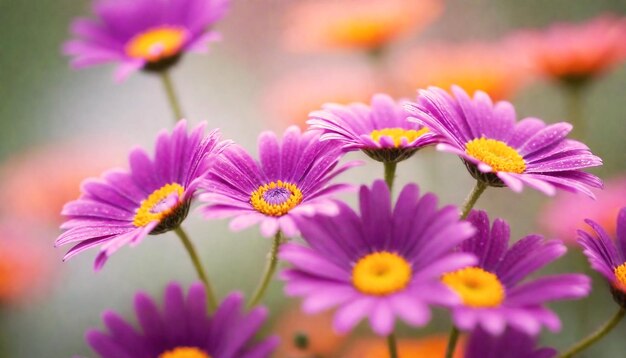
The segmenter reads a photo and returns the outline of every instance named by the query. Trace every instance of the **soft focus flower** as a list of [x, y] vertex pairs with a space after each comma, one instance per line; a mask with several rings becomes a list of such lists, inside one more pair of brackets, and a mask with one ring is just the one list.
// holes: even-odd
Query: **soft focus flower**
[[597, 200], [591, 201], [569, 193], [563, 193], [558, 196], [546, 206], [538, 216], [538, 219], [542, 227], [553, 237], [559, 238], [567, 243], [575, 243], [577, 238], [576, 230], [582, 226], [585, 219], [589, 219], [599, 224], [613, 238], [616, 233], [616, 219], [617, 214], [622, 207], [626, 206], [626, 176], [622, 176], [605, 182], [603, 190], [594, 191]]
[[[398, 339], [397, 344], [398, 354], [398, 358], [440, 358], [445, 356], [446, 349], [448, 338], [446, 335], [434, 335], [416, 339]], [[363, 338], [355, 342], [348, 350], [345, 354], [341, 355], [342, 358], [389, 358], [387, 340], [379, 338]], [[461, 338], [456, 348], [453, 358], [462, 358], [465, 344], [463, 338]]]
[[281, 142], [273, 132], [267, 131], [260, 134], [258, 142], [260, 161], [256, 161], [241, 147], [237, 145], [230, 146], [219, 159], [203, 185], [208, 193], [201, 194], [200, 199], [208, 204], [200, 209], [206, 218], [222, 218], [235, 217], [230, 223], [231, 230], [240, 230], [259, 223], [262, 235], [269, 237], [281, 230], [288, 237], [295, 237], [299, 231], [293, 218], [304, 215], [309, 216], [319, 213], [330, 215], [337, 213], [337, 207], [329, 197], [334, 194], [353, 187], [347, 184], [327, 184], [335, 177], [360, 162], [351, 162], [335, 169], [342, 155], [341, 149], [335, 143], [319, 141], [319, 134], [311, 131], [302, 133], [296, 126], [286, 129]]
[[536, 235], [528, 235], [509, 247], [510, 229], [505, 221], [496, 218], [490, 230], [489, 218], [484, 211], [472, 211], [467, 219], [477, 230], [476, 235], [459, 245], [459, 252], [475, 254], [479, 260], [476, 266], [449, 272], [442, 277], [442, 281], [457, 293], [464, 303], [452, 308], [452, 316], [455, 324], [460, 330], [470, 331], [480, 326], [492, 335], [501, 335], [508, 326], [522, 331], [530, 335], [536, 335], [543, 325], [554, 331], [560, 330], [560, 321], [556, 314], [543, 305], [548, 302], [557, 300], [581, 298], [587, 295], [591, 289], [589, 278], [584, 275], [574, 274], [551, 275], [521, 283], [529, 275], [555, 260], [566, 252], [566, 247], [558, 240], [544, 241], [543, 237]]
[[483, 43], [479, 42], [457, 43], [438, 43], [418, 47], [403, 54], [398, 60], [395, 76], [408, 90], [412, 91], [417, 88], [425, 88], [430, 85], [442, 88], [449, 88], [453, 85], [457, 85], [469, 93], [473, 93], [479, 90], [486, 92], [493, 100], [509, 99], [525, 84], [530, 76], [529, 71], [517, 54], [516, 50], [508, 42], [503, 41], [498, 43]]
[[602, 15], [583, 23], [578, 24], [564, 23], [557, 23], [543, 31], [521, 31], [516, 37], [520, 47], [526, 51], [531, 66], [545, 76], [567, 83], [580, 83], [604, 73], [626, 60], [626, 19], [617, 17], [613, 15]]
[[142, 148], [135, 148], [129, 156], [130, 170], [114, 170], [104, 173], [100, 179], [87, 180], [82, 185], [82, 194], [80, 198], [65, 205], [62, 214], [68, 218], [60, 227], [67, 230], [56, 239], [56, 245], [75, 244], [65, 255], [65, 260], [87, 249], [97, 246], [102, 246], [95, 262], [95, 269], [99, 270], [113, 253], [126, 244], [137, 245], [147, 236], [163, 233], [176, 228], [186, 217], [192, 200], [201, 181], [209, 170], [216, 155], [220, 153], [227, 143], [219, 141], [219, 134], [217, 130], [211, 131], [207, 136], [203, 135], [206, 123], [200, 124], [188, 135], [186, 121], [182, 120], [177, 125], [171, 135], [164, 130], [157, 139], [155, 157], [153, 161]]
[[478, 328], [472, 332], [469, 338], [464, 358], [500, 358], [504, 357], [511, 358], [550, 358], [555, 356], [557, 351], [551, 348], [536, 348], [537, 338], [528, 335], [522, 332], [509, 328], [505, 330], [500, 336], [494, 336], [482, 329]]
[[285, 38], [287, 47], [296, 51], [316, 51], [330, 49], [343, 49], [376, 50], [397, 39], [412, 32], [417, 31], [429, 24], [441, 13], [443, 6], [442, 2], [438, 0], [413, 1], [409, 0], [346, 0], [342, 1], [328, 0], [312, 0], [295, 5], [287, 15], [288, 25]]
[[4, 204], [2, 208], [2, 215], [25, 226], [34, 225], [39, 227], [58, 226], [62, 219], [60, 213], [64, 204], [77, 198], [80, 194], [79, 187], [80, 182], [86, 177], [97, 175], [106, 169], [122, 163], [117, 159], [125, 155], [121, 148], [121, 144], [112, 138], [95, 137], [81, 140], [69, 140], [64, 143], [52, 143], [33, 148], [23, 153], [10, 157], [0, 168], [0, 199]]
[[104, 313], [103, 320], [109, 332], [105, 333], [94, 329], [87, 331], [86, 339], [91, 347], [103, 358], [240, 358], [268, 358], [278, 343], [278, 339], [273, 337], [257, 342], [252, 341], [266, 319], [267, 311], [263, 308], [256, 308], [248, 312], [243, 312], [243, 298], [241, 294], [231, 293], [221, 304], [213, 316], [208, 316], [206, 308], [206, 295], [202, 284], [192, 284], [186, 298], [181, 287], [175, 283], [170, 283], [165, 291], [163, 308], [162, 312], [147, 294], [139, 293], [135, 296], [134, 304], [140, 331], [134, 328], [115, 312], [108, 311]]
[[298, 71], [290, 73], [271, 84], [269, 88], [264, 91], [263, 104], [269, 116], [274, 120], [282, 124], [298, 124], [302, 129], [306, 128], [305, 122], [310, 112], [317, 109], [322, 105], [329, 102], [347, 104], [352, 102], [367, 101], [377, 90], [376, 77], [371, 69], [363, 66], [351, 66], [346, 68], [340, 67], [308, 68], [303, 71]]
[[479, 90], [472, 98], [458, 86], [452, 86], [452, 96], [442, 89], [434, 87], [419, 92], [418, 103], [407, 105], [407, 109], [415, 118], [411, 118], [444, 137], [443, 142], [437, 145], [437, 149], [459, 155], [474, 178], [490, 185], [498, 187], [507, 186], [516, 192], [521, 192], [525, 184], [549, 195], [554, 195], [557, 188], [574, 192], [581, 192], [593, 198], [593, 193], [587, 186], [598, 188], [602, 186], [600, 179], [591, 174], [581, 171], [581, 169], [602, 165], [602, 160], [593, 154], [584, 143], [565, 138], [572, 128], [570, 124], [564, 122], [548, 125], [536, 118], [526, 118], [517, 123], [515, 109], [511, 103], [504, 101], [493, 103], [487, 94]]
[[403, 107], [403, 102], [396, 102], [390, 96], [383, 94], [377, 94], [372, 97], [371, 104], [355, 103], [346, 106], [332, 103], [324, 105], [322, 110], [315, 111], [310, 114], [308, 123], [312, 129], [322, 130], [321, 140], [337, 140], [345, 150], [361, 150], [373, 159], [383, 162], [397, 162], [408, 158], [421, 148], [437, 141], [437, 136], [420, 125], [407, 121], [407, 114]]
[[622, 307], [626, 309], [626, 206], [620, 210], [617, 219], [616, 241], [613, 241], [607, 232], [597, 223], [591, 220], [586, 220], [586, 223], [593, 229], [594, 233], [590, 234], [582, 230], [578, 231], [579, 237], [578, 241], [584, 249], [584, 253], [587, 257], [592, 268], [602, 274], [610, 283], [614, 299]]
[[281, 338], [281, 343], [275, 354], [277, 357], [296, 358], [327, 357], [334, 357], [342, 343], [346, 340], [346, 336], [336, 334], [332, 329], [332, 320], [333, 314], [329, 311], [312, 315], [303, 313], [296, 305], [290, 307], [281, 314], [276, 325], [275, 330], [276, 334]]
[[2, 222], [0, 226], [0, 312], [3, 305], [22, 305], [41, 294], [49, 283], [54, 273], [54, 267], [48, 245], [43, 245], [41, 241], [36, 239], [26, 227], [19, 227], [9, 222]]
[[78, 38], [68, 41], [64, 46], [64, 52], [73, 57], [71, 65], [75, 68], [82, 68], [110, 62], [118, 63], [118, 67], [115, 76], [120, 82], [133, 72], [140, 69], [157, 71], [168, 67], [177, 62], [184, 52], [206, 52], [209, 43], [220, 39], [220, 35], [210, 29], [213, 24], [225, 15], [229, 0], [179, 0], [175, 1], [163, 0], [95, 0], [93, 10], [98, 19], [80, 18], [72, 24], [71, 31]]
[[397, 317], [412, 326], [424, 326], [431, 318], [428, 304], [458, 304], [460, 299], [439, 280], [443, 273], [474, 264], [476, 259], [471, 255], [463, 253], [450, 253], [452, 248], [473, 234], [473, 228], [467, 223], [459, 221], [457, 208], [450, 205], [438, 211], [436, 195], [426, 194], [420, 198], [418, 186], [411, 183], [403, 188], [393, 209], [390, 194], [385, 182], [378, 180], [369, 188], [363, 185], [360, 190], [360, 216], [344, 203], [338, 203], [340, 210], [337, 216], [318, 216], [297, 220], [303, 237], [310, 247], [294, 244], [283, 245], [279, 254], [280, 258], [292, 264], [293, 268], [283, 271], [281, 276], [286, 282], [285, 291], [287, 295], [305, 297], [301, 308], [308, 313], [317, 313], [338, 305], [332, 326], [340, 333], [348, 332], [362, 319], [368, 317], [373, 331], [379, 335], [389, 335], [392, 331]]

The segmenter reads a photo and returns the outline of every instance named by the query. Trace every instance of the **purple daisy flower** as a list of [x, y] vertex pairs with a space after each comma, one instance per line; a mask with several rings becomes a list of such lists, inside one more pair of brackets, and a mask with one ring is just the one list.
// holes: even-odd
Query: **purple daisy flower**
[[104, 173], [100, 179], [87, 179], [82, 185], [80, 198], [65, 205], [61, 213], [68, 218], [60, 227], [66, 231], [57, 238], [55, 245], [76, 244], [66, 253], [64, 261], [87, 249], [102, 245], [95, 262], [95, 269], [99, 270], [113, 253], [126, 244], [133, 246], [138, 245], [146, 236], [160, 234], [177, 228], [187, 216], [191, 202], [194, 198], [199, 185], [217, 156], [229, 142], [219, 140], [219, 132], [214, 130], [204, 137], [205, 123], [200, 124], [188, 135], [186, 121], [182, 120], [177, 125], [171, 135], [164, 130], [157, 139], [155, 157], [153, 161], [142, 148], [135, 148], [129, 155], [130, 171], [122, 170], [112, 170]]
[[566, 274], [552, 275], [521, 283], [524, 278], [566, 253], [566, 248], [560, 241], [554, 240], [545, 241], [541, 236], [531, 235], [524, 237], [509, 248], [510, 229], [505, 221], [498, 219], [494, 220], [491, 230], [488, 215], [483, 211], [472, 211], [467, 219], [477, 230], [474, 236], [459, 246], [459, 251], [476, 255], [479, 261], [476, 266], [449, 272], [442, 277], [442, 281], [458, 294], [462, 298], [463, 304], [451, 308], [454, 322], [459, 329], [469, 331], [479, 327], [494, 335], [501, 335], [508, 325], [530, 335], [536, 335], [543, 325], [554, 331], [560, 330], [560, 321], [556, 314], [544, 306], [546, 302], [565, 299], [577, 299], [585, 296], [591, 291], [590, 280], [587, 276], [579, 274]]
[[72, 56], [72, 66], [77, 69], [105, 63], [114, 62], [119, 64], [115, 76], [116, 80], [121, 81], [133, 72], [140, 69], [158, 71], [175, 64], [184, 52], [206, 52], [208, 43], [219, 40], [220, 34], [209, 29], [214, 23], [224, 16], [228, 6], [229, 0], [99, 0], [94, 2], [93, 10], [99, 20], [83, 18], [74, 21], [70, 30], [79, 38], [66, 42], [63, 49], [66, 54]]
[[109, 332], [105, 333], [95, 329], [89, 330], [86, 334], [86, 339], [90, 346], [103, 358], [170, 358], [183, 357], [206, 358], [262, 358], [269, 357], [278, 344], [278, 338], [272, 337], [256, 343], [252, 341], [268, 315], [265, 308], [256, 308], [248, 312], [243, 312], [243, 296], [238, 293], [231, 293], [222, 303], [213, 315], [209, 316], [206, 309], [206, 295], [202, 284], [192, 284], [186, 298], [181, 287], [176, 283], [170, 283], [164, 292], [164, 307], [162, 312], [147, 294], [139, 293], [135, 296], [134, 304], [137, 317], [141, 329], [139, 332], [115, 312], [108, 311], [103, 314], [103, 320]]
[[588, 147], [580, 142], [565, 138], [573, 127], [565, 122], [548, 125], [536, 118], [526, 118], [516, 123], [515, 109], [510, 102], [502, 101], [494, 104], [486, 93], [477, 91], [473, 99], [460, 87], [452, 86], [453, 96], [442, 89], [434, 87], [420, 91], [417, 103], [406, 105], [407, 110], [415, 117], [410, 119], [418, 122], [443, 136], [442, 143], [437, 145], [437, 149], [459, 155], [474, 178], [489, 185], [499, 187], [507, 186], [516, 192], [521, 192], [525, 184], [549, 195], [553, 195], [556, 188], [576, 192], [581, 192], [591, 197], [595, 196], [588, 187], [601, 188], [602, 182], [595, 176], [580, 170], [582, 169], [602, 165], [602, 160], [591, 153]]
[[537, 341], [537, 337], [531, 336], [519, 331], [509, 328], [504, 331], [500, 336], [494, 336], [482, 329], [478, 328], [471, 333], [465, 349], [464, 358], [500, 358], [504, 357], [511, 358], [552, 358], [558, 353], [554, 348], [536, 348]]
[[578, 230], [579, 237], [578, 241], [584, 249], [584, 253], [587, 257], [592, 268], [600, 273], [607, 279], [610, 284], [614, 299], [620, 306], [626, 309], [626, 206], [619, 211], [617, 221], [616, 240], [614, 242], [609, 235], [600, 225], [593, 221], [588, 219], [584, 221], [595, 231], [595, 236], [583, 230]]
[[199, 199], [209, 204], [200, 209], [206, 218], [220, 218], [235, 217], [230, 224], [231, 229], [240, 230], [260, 222], [262, 234], [266, 237], [274, 235], [280, 230], [288, 237], [297, 236], [299, 232], [293, 218], [304, 215], [309, 216], [319, 212], [328, 215], [336, 214], [337, 207], [334, 201], [329, 198], [332, 194], [353, 188], [347, 184], [327, 185], [336, 176], [361, 162], [351, 162], [335, 169], [343, 153], [335, 143], [319, 141], [319, 133], [309, 131], [302, 133], [295, 125], [285, 131], [282, 142], [270, 131], [261, 133], [258, 140], [260, 162], [255, 161], [243, 148], [237, 145], [230, 146], [219, 159], [204, 185], [207, 192], [201, 195]]
[[304, 297], [302, 308], [306, 313], [316, 313], [338, 305], [333, 324], [337, 332], [348, 332], [362, 319], [368, 317], [373, 331], [379, 335], [388, 335], [393, 331], [396, 316], [413, 326], [424, 326], [430, 319], [429, 304], [453, 305], [460, 303], [459, 297], [440, 282], [441, 274], [474, 264], [476, 260], [473, 255], [464, 253], [452, 253], [451, 249], [472, 235], [474, 231], [469, 223], [459, 221], [457, 208], [452, 206], [437, 210], [437, 198], [433, 193], [420, 197], [417, 185], [411, 184], [405, 186], [399, 195], [396, 205], [392, 209], [389, 189], [383, 180], [374, 182], [371, 189], [363, 185], [360, 190], [360, 216], [344, 203], [339, 203], [339, 214], [335, 216], [319, 216], [298, 219], [298, 224], [309, 247], [297, 244], [287, 244], [282, 247], [278, 257], [292, 264], [294, 268], [283, 271], [281, 276], [286, 282], [285, 291], [287, 295]]
[[312, 129], [318, 129], [322, 131], [321, 140], [338, 140], [346, 150], [351, 151], [360, 149], [373, 159], [382, 162], [398, 162], [408, 158], [421, 148], [437, 141], [437, 136], [421, 125], [407, 121], [408, 115], [403, 107], [404, 101], [396, 102], [389, 96], [385, 94], [377, 94], [372, 97], [371, 104], [355, 103], [349, 105], [325, 104], [322, 110], [315, 111], [310, 113], [308, 123]]

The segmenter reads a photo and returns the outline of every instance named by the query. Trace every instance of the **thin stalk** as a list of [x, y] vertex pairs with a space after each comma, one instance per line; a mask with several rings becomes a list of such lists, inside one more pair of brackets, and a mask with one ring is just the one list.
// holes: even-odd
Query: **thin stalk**
[[387, 337], [387, 342], [389, 354], [390, 358], [398, 358], [398, 354], [396, 338], [393, 332]]
[[176, 93], [170, 74], [169, 70], [166, 69], [159, 72], [166, 94], [168, 101], [173, 113], [175, 123], [184, 117], [181, 107], [180, 102]]
[[392, 191], [393, 184], [394, 182], [397, 164], [396, 162], [383, 162], [384, 166], [384, 178], [390, 192]]
[[199, 258], [193, 244], [184, 230], [179, 226], [174, 230], [182, 242], [190, 257], [194, 267], [200, 279], [203, 283], [205, 287], [209, 311], [212, 312], [216, 310], [218, 305], [216, 300], [215, 295], [207, 275]]
[[445, 358], [452, 358], [454, 354], [458, 340], [460, 331], [454, 326], [453, 326], [450, 332], [446, 350]]
[[601, 327], [596, 331], [587, 337], [583, 339], [559, 356], [559, 358], [567, 358], [572, 357], [576, 354], [581, 352], [598, 341], [611, 331], [615, 326], [619, 323], [626, 313], [626, 311], [624, 308], [620, 308], [618, 312], [611, 318]]
[[570, 84], [567, 84], [565, 88], [566, 92], [566, 112], [567, 118], [565, 119], [573, 125], [573, 129], [571, 133], [572, 136], [580, 140], [584, 140], [585, 138], [587, 126], [586, 125], [584, 115], [584, 95], [587, 87], [585, 83], [574, 83]]
[[461, 219], [466, 219], [472, 209], [476, 203], [478, 199], [488, 186], [487, 184], [481, 181], [477, 181], [472, 191], [466, 199], [462, 207]]
[[247, 306], [249, 308], [256, 306], [262, 299], [273, 277], [277, 267], [278, 259], [277, 255], [281, 243], [283, 239], [281, 231], [278, 231], [275, 236], [273, 240], [272, 246], [269, 255], [266, 269], [256, 290], [250, 301]]

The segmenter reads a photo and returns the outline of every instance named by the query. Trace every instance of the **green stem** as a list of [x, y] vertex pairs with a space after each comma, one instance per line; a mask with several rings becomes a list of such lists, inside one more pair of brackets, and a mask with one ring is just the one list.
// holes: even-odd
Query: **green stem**
[[567, 105], [566, 113], [567, 117], [566, 120], [574, 126], [570, 135], [581, 140], [585, 140], [586, 128], [587, 130], [584, 118], [584, 95], [586, 88], [586, 83], [568, 83], [565, 88], [566, 92], [566, 107]]
[[398, 358], [398, 354], [396, 338], [393, 332], [387, 337], [387, 342], [389, 354], [390, 358]]
[[608, 333], [619, 323], [626, 313], [626, 311], [624, 308], [620, 308], [618, 312], [601, 327], [595, 332], [590, 335], [574, 345], [564, 353], [559, 356], [559, 358], [567, 358], [572, 357], [576, 354], [581, 352], [602, 338]]
[[478, 199], [488, 186], [487, 184], [479, 180], [478, 180], [472, 191], [466, 199], [462, 207], [461, 219], [466, 219], [469, 214], [471, 210], [474, 206]]
[[450, 332], [446, 350], [445, 358], [452, 358], [454, 354], [458, 340], [460, 331], [454, 326], [453, 326]]
[[395, 175], [397, 164], [396, 162], [383, 162], [384, 166], [384, 178], [390, 192], [392, 191], [393, 183], [394, 183]]
[[200, 279], [203, 283], [205, 287], [206, 291], [208, 306], [210, 312], [214, 312], [217, 307], [217, 301], [213, 290], [207, 275], [199, 258], [193, 244], [184, 230], [179, 226], [174, 230], [182, 242], [190, 257], [192, 261], [194, 267]]
[[173, 112], [174, 118], [175, 123], [184, 117], [179, 100], [173, 85], [169, 70], [166, 69], [159, 72], [162, 82], [164, 86], [169, 104]]
[[278, 257], [277, 256], [280, 245], [283, 239], [281, 231], [278, 231], [274, 237], [265, 272], [254, 294], [247, 307], [251, 308], [255, 306], [260, 302], [263, 297], [276, 270], [278, 261]]

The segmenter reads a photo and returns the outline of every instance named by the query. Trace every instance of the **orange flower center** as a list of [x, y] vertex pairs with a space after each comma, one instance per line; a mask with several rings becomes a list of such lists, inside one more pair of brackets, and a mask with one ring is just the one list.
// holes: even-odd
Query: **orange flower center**
[[412, 270], [411, 266], [404, 258], [397, 254], [385, 251], [373, 253], [363, 257], [357, 262], [353, 268], [352, 277], [353, 285], [360, 291], [367, 294], [382, 296], [394, 293], [403, 290], [408, 284], [412, 276]]
[[187, 38], [188, 34], [186, 30], [182, 28], [173, 26], [162, 26], [150, 29], [131, 38], [125, 48], [126, 54], [130, 57], [145, 60], [149, 62], [154, 62], [177, 55], [180, 51]]
[[618, 282], [622, 287], [626, 287], [626, 262], [619, 266], [614, 269], [614, 273]]
[[411, 129], [409, 130], [401, 128], [383, 128], [385, 129], [376, 130], [372, 131], [370, 135], [373, 140], [380, 143], [380, 139], [384, 136], [392, 138], [394, 143], [395, 147], [400, 147], [402, 143], [402, 138], [405, 138], [408, 143], [412, 142], [418, 138], [422, 135], [428, 132], [428, 128], [423, 128], [419, 130], [415, 130]]
[[442, 277], [442, 281], [459, 295], [462, 299], [464, 304], [473, 307], [496, 307], [500, 305], [505, 297], [505, 291], [504, 287], [496, 275], [477, 267], [470, 267], [447, 273]]
[[164, 352], [157, 357], [159, 358], [211, 358], [211, 356], [202, 350], [194, 347], [177, 347], [177, 348]]
[[153, 192], [148, 198], [141, 202], [140, 206], [137, 210], [132, 223], [137, 227], [142, 227], [153, 221], [157, 221], [159, 222], [173, 212], [182, 202], [184, 192], [184, 188], [180, 185], [176, 183], [170, 183], [172, 184], [167, 184]]
[[481, 137], [466, 143], [466, 153], [488, 165], [496, 172], [508, 172], [522, 174], [526, 168], [526, 164], [523, 157], [513, 148], [501, 141]]
[[280, 216], [284, 215], [296, 206], [303, 200], [303, 196], [301, 190], [294, 184], [278, 180], [277, 182], [273, 182], [261, 186], [251, 194], [250, 202], [254, 209], [261, 213], [271, 216]]

